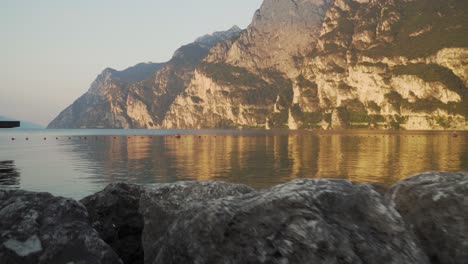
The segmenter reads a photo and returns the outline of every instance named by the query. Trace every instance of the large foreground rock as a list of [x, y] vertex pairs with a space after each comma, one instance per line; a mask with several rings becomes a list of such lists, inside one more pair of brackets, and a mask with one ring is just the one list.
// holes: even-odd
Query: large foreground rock
[[441, 263], [448, 264], [464, 264], [468, 263], [468, 173], [452, 173], [428, 172], [410, 178], [394, 185], [389, 191], [387, 198], [392, 202], [408, 224], [415, 232], [432, 263], [437, 264]]
[[[195, 207], [200, 204], [208, 203], [212, 200], [226, 197], [230, 197], [229, 200], [233, 197], [255, 192], [253, 189], [244, 185], [230, 184], [222, 182], [204, 181], [198, 182], [182, 182], [156, 185], [152, 190], [148, 190], [142, 195], [140, 203], [140, 210], [144, 217], [144, 230], [142, 238], [145, 255], [145, 263], [152, 263], [156, 259], [161, 247], [166, 243], [168, 230], [172, 228], [173, 224], [180, 215], [186, 210]], [[176, 254], [170, 257], [177, 259], [184, 256]], [[195, 263], [195, 258], [188, 262]], [[208, 221], [202, 224], [212, 224]], [[175, 259], [174, 262], [166, 262], [169, 263], [178, 263]], [[187, 254], [184, 251], [179, 254]], [[185, 242], [190, 243], [190, 241]]]
[[79, 264], [122, 263], [113, 250], [101, 239], [96, 231], [89, 225], [87, 212], [85, 207], [76, 201], [59, 197], [55, 197], [47, 193], [37, 193], [22, 191], [8, 191], [0, 190], [0, 264], [13, 264], [17, 263], [26, 264], [59, 264], [72, 263]]
[[419, 264], [428, 263], [427, 257], [417, 245], [414, 236], [406, 228], [401, 216], [391, 207], [387, 205], [381, 195], [369, 185], [355, 184], [342, 180], [297, 180], [262, 192], [234, 192], [247, 194], [225, 197], [225, 191], [218, 195], [219, 186], [213, 182], [202, 187], [193, 182], [189, 186], [181, 185], [171, 185], [142, 195], [140, 208], [145, 218], [145, 229], [143, 242], [145, 250], [145, 263], [179, 263], [319, 263], [336, 264], [340, 263]]
[[122, 183], [115, 183], [109, 185], [102, 191], [85, 198], [80, 201], [87, 208], [91, 224], [99, 233], [102, 239], [113, 248], [116, 253], [118, 254], [125, 264], [136, 264], [143, 263], [143, 251], [141, 242], [141, 238], [143, 227], [143, 218], [139, 211], [139, 205], [140, 197], [144, 190], [141, 186]]

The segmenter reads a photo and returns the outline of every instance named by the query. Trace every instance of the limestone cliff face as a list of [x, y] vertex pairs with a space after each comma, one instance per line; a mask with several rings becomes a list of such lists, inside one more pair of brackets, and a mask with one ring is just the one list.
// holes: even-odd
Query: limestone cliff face
[[211, 49], [210, 53], [197, 70], [185, 93], [179, 95], [171, 106], [162, 125], [169, 128], [232, 127], [257, 127], [262, 128], [287, 127], [291, 129], [308, 128], [336, 129], [347, 128], [416, 129], [467, 129], [468, 105], [468, 14], [468, 2], [461, 0], [353, 0], [313, 1], [265, 0], [261, 8], [256, 12], [252, 24], [237, 39], [220, 43]]
[[50, 127], [70, 127], [91, 126], [153, 128], [263, 128], [318, 129], [370, 128], [389, 129], [468, 129], [468, 1], [464, 0], [265, 0], [247, 29], [241, 32], [238, 28], [202, 37], [195, 42], [179, 49], [171, 61], [161, 66], [150, 75], [127, 81], [115, 72], [104, 72], [93, 85], [92, 89], [51, 123]]
[[327, 0], [265, 0], [260, 9], [255, 13], [252, 24], [236, 39], [220, 43], [211, 49], [210, 54], [197, 68], [196, 74], [185, 92], [177, 97], [166, 116], [162, 127], [171, 128], [247, 127], [286, 127], [288, 116], [287, 112], [292, 103], [292, 79], [299, 75], [302, 64], [301, 59], [312, 51], [317, 42], [323, 20], [331, 2]]
[[[151, 118], [145, 109], [129, 90], [131, 83], [139, 81], [148, 77], [164, 65], [158, 64], [148, 63], [150, 64], [139, 64], [120, 72], [109, 68], [104, 70], [95, 80], [88, 91], [71, 105], [59, 114], [48, 126], [48, 128], [128, 128], [137, 125], [139, 120]], [[132, 119], [132, 115], [138, 109], [140, 113], [137, 120]]]
[[319, 125], [304, 118], [308, 115], [313, 114], [331, 115], [331, 121], [321, 125], [325, 127], [371, 127], [417, 129], [467, 129], [468, 91], [466, 79], [468, 58], [468, 39], [466, 38], [468, 17], [464, 11], [468, 6], [466, 1], [456, 0], [445, 1], [437, 0], [427, 0], [401, 1], [397, 0], [371, 1], [336, 0], [327, 13], [317, 45], [312, 55], [305, 58], [301, 77], [314, 84], [312, 89], [298, 82], [295, 91], [299, 94], [310, 91], [316, 92], [319, 102], [316, 109], [309, 109], [309, 103], [300, 100], [294, 106], [297, 110], [297, 117], [305, 127], [313, 127]]
[[206, 35], [198, 39], [193, 43], [183, 46], [177, 50], [171, 60], [165, 63], [158, 63], [140, 64], [122, 71], [107, 69], [102, 72], [93, 83], [88, 91], [60, 114], [49, 124], [48, 128], [145, 128], [152, 129], [160, 127], [168, 109], [177, 95], [184, 91], [193, 76], [195, 67], [207, 56], [211, 47], [217, 43], [238, 36], [241, 30], [235, 26], [227, 31], [217, 32], [211, 35]]
[[251, 24], [240, 36], [236, 41], [229, 43], [222, 43], [214, 48], [206, 61], [214, 63], [221, 62], [255, 71], [262, 69], [274, 69], [285, 73], [289, 76], [297, 75], [300, 65], [300, 58], [304, 56], [312, 50], [320, 33], [321, 26], [326, 12], [332, 0], [265, 0], [260, 8], [255, 14]]

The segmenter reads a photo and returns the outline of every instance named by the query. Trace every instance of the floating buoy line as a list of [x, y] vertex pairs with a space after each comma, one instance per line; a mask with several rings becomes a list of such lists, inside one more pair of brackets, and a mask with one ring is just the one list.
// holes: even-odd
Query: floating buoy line
[[[59, 136], [49, 137], [51, 138], [46, 137], [42, 137], [40, 141], [48, 141], [48, 139], [53, 138], [58, 141], [62, 139], [69, 140], [77, 139], [86, 141], [95, 139], [96, 141], [101, 138], [105, 139], [106, 138], [117, 140], [118, 138], [122, 138], [130, 140], [135, 139], [147, 139], [145, 138], [151, 139], [155, 137], [154, 135], [131, 135], [129, 136], [125, 135], [117, 136], [109, 135], [104, 136], [65, 136], [61, 137]], [[468, 133], [467, 135], [461, 134], [456, 131], [445, 134], [445, 135], [454, 138], [468, 138]], [[169, 138], [180, 139], [184, 137], [183, 135], [179, 134], [174, 134], [170, 135], [159, 135], [164, 138]], [[198, 139], [207, 138], [217, 138], [217, 135], [193, 135], [194, 138], [200, 138]], [[410, 135], [397, 135], [402, 136], [406, 138], [419, 138], [423, 135], [414, 135], [408, 134]], [[372, 138], [380, 138], [380, 135], [362, 135], [363, 137]], [[33, 141], [34, 138], [29, 136], [22, 138], [26, 141]], [[10, 140], [13, 141], [20, 141], [21, 137], [11, 137]], [[382, 135], [381, 138], [387, 137], [392, 135]], [[250, 137], [245, 135], [239, 135], [239, 137]], [[325, 135], [318, 134], [319, 138], [320, 137]], [[223, 136], [222, 135], [219, 137], [226, 137], [225, 135]], [[444, 137], [444, 134], [439, 135]], [[427, 136], [434, 136], [432, 135], [424, 135]]]

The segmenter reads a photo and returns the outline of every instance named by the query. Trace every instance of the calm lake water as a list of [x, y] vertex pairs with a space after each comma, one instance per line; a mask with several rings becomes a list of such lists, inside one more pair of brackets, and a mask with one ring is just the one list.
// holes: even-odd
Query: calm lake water
[[[416, 173], [429, 170], [453, 171], [468, 170], [468, 133], [460, 131], [458, 137], [452, 137], [452, 132], [399, 132], [365, 131], [320, 132], [254, 131], [164, 131], [142, 130], [0, 130], [0, 188], [17, 188], [34, 191], [45, 191], [57, 195], [79, 199], [100, 190], [108, 184], [117, 181], [145, 184], [172, 182], [184, 180], [217, 180], [246, 184], [256, 188], [265, 188], [299, 178], [343, 178], [353, 181], [379, 183], [387, 186]], [[181, 138], [173, 136], [181, 133]]]

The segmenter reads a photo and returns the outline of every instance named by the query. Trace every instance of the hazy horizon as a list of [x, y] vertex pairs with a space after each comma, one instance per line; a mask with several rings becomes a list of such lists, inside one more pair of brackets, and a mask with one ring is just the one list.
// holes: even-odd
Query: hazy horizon
[[198, 37], [218, 31], [226, 30], [236, 25], [244, 29], [250, 23], [256, 9], [260, 7], [262, 0], [244, 0], [233, 2], [223, 2], [211, 0], [191, 1], [153, 1], [145, 0], [136, 2], [103, 0], [98, 2], [88, 0], [76, 2], [65, 2], [57, 0], [38, 1], [26, 0], [8, 0], [0, 2], [0, 28], [5, 41], [1, 42], [0, 83], [0, 115], [34, 122], [45, 126], [58, 114], [80, 96], [88, 90], [90, 84], [101, 71], [108, 67], [121, 70], [142, 62], [164, 62], [169, 60], [175, 50], [185, 44], [192, 42]]

